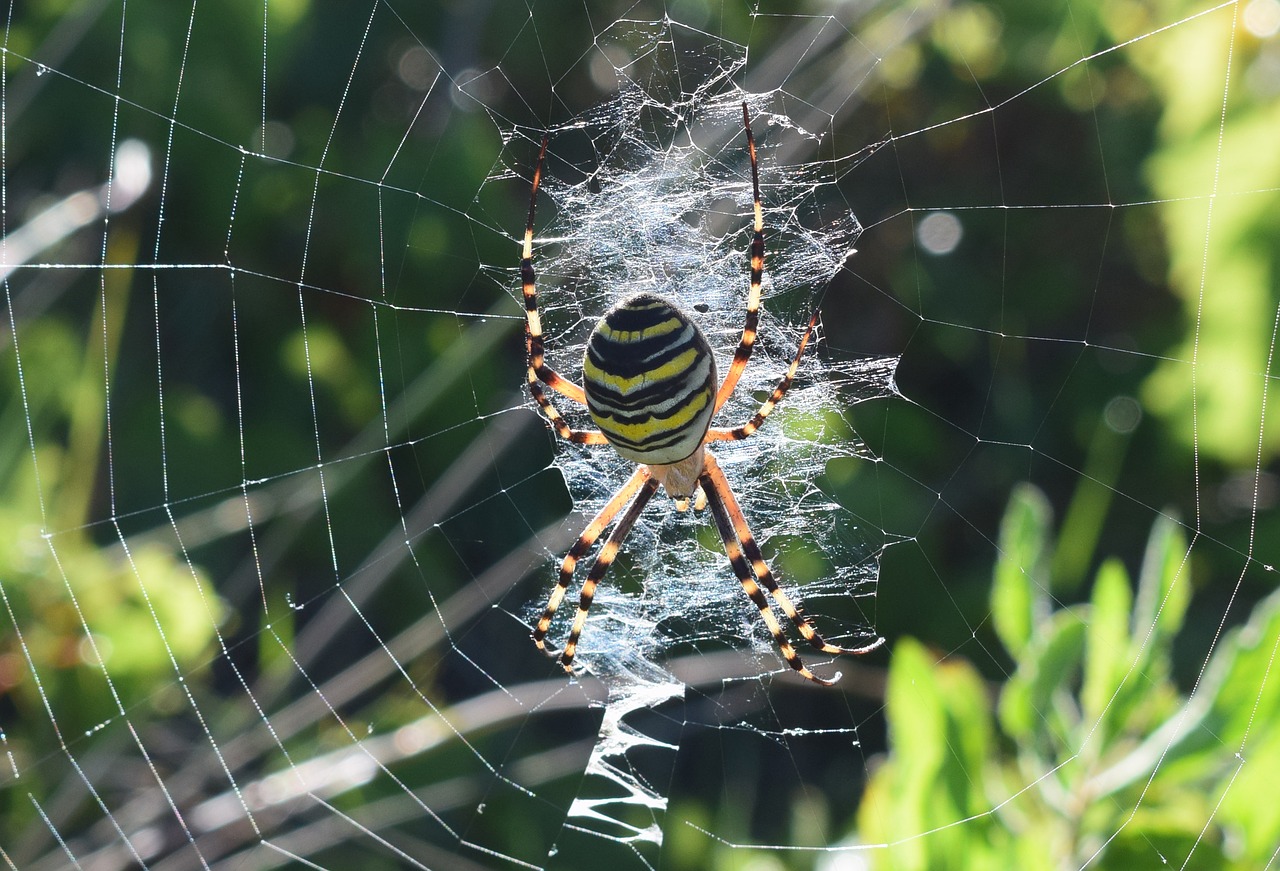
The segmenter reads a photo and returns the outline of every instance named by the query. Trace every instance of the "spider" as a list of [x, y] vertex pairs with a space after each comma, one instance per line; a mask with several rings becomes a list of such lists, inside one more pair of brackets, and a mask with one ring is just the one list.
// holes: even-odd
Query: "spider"
[[[829, 644], [777, 583], [708, 444], [751, 437], [787, 393], [819, 316], [815, 309], [787, 371], [751, 419], [736, 428], [711, 428], [712, 418], [731, 397], [751, 355], [756, 340], [764, 262], [763, 218], [755, 144], [746, 103], [742, 104], [743, 121], [752, 175], [754, 219], [750, 256], [750, 280], [744, 329], [730, 366], [718, 389], [714, 357], [702, 330], [682, 309], [658, 295], [642, 291], [624, 298], [605, 314], [588, 337], [581, 388], [547, 366], [532, 258], [535, 209], [548, 143], [544, 136], [534, 173], [520, 269], [526, 313], [527, 380], [532, 396], [560, 437], [575, 444], [612, 445], [619, 455], [638, 464], [633, 474], [591, 521], [563, 559], [557, 583], [532, 634], [535, 644], [573, 675], [573, 661], [597, 585], [605, 575], [638, 517], [661, 485], [675, 501], [678, 510], [709, 508], [731, 565], [747, 596], [756, 605], [788, 665], [802, 676], [823, 686], [835, 683], [811, 673], [788, 640], [761, 586], [811, 646], [826, 654], [866, 654], [883, 644], [883, 637], [855, 649]], [[617, 522], [586, 577], [569, 637], [560, 653], [545, 643], [552, 620], [572, 581], [577, 562], [616, 518]], [[543, 387], [585, 407], [598, 430], [572, 430]]]

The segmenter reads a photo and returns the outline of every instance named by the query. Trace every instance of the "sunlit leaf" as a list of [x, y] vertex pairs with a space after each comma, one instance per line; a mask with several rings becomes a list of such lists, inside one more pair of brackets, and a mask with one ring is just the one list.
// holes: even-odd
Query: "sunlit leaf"
[[1015, 489], [1001, 524], [998, 555], [991, 595], [992, 616], [997, 633], [1008, 651], [1016, 656], [1022, 651], [1032, 634], [1035, 623], [1045, 614], [1047, 598], [1043, 587], [1034, 576], [1043, 562], [1047, 545], [1050, 509], [1043, 495], [1034, 487], [1025, 486]]
[[1107, 711], [1130, 666], [1129, 639], [1128, 627], [1133, 599], [1127, 574], [1119, 560], [1109, 560], [1101, 566], [1094, 586], [1091, 604], [1081, 701], [1086, 725], [1095, 724]]

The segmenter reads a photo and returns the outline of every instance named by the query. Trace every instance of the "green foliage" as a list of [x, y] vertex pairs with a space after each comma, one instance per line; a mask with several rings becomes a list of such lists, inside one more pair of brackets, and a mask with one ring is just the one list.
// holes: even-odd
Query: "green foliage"
[[[38, 758], [49, 727], [47, 709], [58, 711], [63, 734], [92, 729], [143, 697], [148, 710], [166, 712], [181, 689], [175, 680], [175, 667], [192, 677], [207, 659], [225, 609], [202, 570], [186, 557], [173, 536], [137, 537], [123, 547], [116, 524], [90, 523], [89, 517], [104, 460], [106, 416], [100, 320], [88, 328], [98, 341], [80, 336], [55, 319], [27, 325], [20, 337], [25, 378], [19, 381], [17, 367], [0, 367], [0, 419], [7, 421], [0, 459], [0, 528], [12, 533], [0, 539], [0, 612], [19, 629], [0, 632], [0, 695], [18, 714], [5, 722], [6, 747], [20, 758]], [[117, 344], [110, 343], [109, 372], [116, 369]], [[27, 773], [27, 787], [39, 792], [35, 777]]]
[[1190, 604], [1191, 578], [1184, 528], [1163, 515], [1155, 522], [1135, 588], [1120, 560], [1105, 560], [1096, 573], [1088, 603], [1054, 609], [1039, 567], [1050, 564], [1051, 533], [1048, 508], [1039, 493], [1026, 486], [1015, 493], [1003, 522], [991, 604], [995, 632], [1015, 663], [1010, 677], [996, 695], [970, 663], [957, 657], [938, 658], [915, 640], [905, 639], [894, 650], [887, 691], [891, 759], [873, 777], [858, 816], [862, 843], [886, 845], [868, 854], [877, 867], [900, 869], [1020, 869], [1177, 867], [1242, 869], [1264, 867], [1280, 838], [1280, 809], [1272, 799], [1274, 772], [1280, 770], [1280, 741], [1266, 726], [1280, 717], [1280, 682], [1267, 679], [1280, 634], [1280, 592], [1260, 602], [1245, 624], [1220, 636], [1197, 683], [1185, 692], [1173, 682], [1173, 649]]
[[1025, 573], [1030, 572], [1035, 576], [1042, 570], [1047, 545], [1044, 533], [1047, 525], [1050, 508], [1044, 496], [1035, 488], [1023, 486], [1015, 492], [1002, 526], [1001, 537], [1003, 548], [995, 570], [991, 598], [994, 624], [1001, 640], [1008, 650], [1016, 654], [1022, 650], [1031, 638], [1038, 620], [1048, 613], [1048, 598], [1042, 585], [1028, 580]]
[[[1161, 141], [1145, 166], [1168, 241], [1170, 288], [1182, 298], [1186, 321], [1196, 326], [1146, 383], [1143, 396], [1149, 407], [1166, 418], [1172, 434], [1204, 454], [1235, 464], [1253, 463], [1260, 447], [1267, 458], [1280, 449], [1280, 430], [1265, 427], [1259, 439], [1241, 438], [1241, 433], [1257, 433], [1263, 385], [1249, 375], [1267, 370], [1280, 285], [1275, 280], [1280, 255], [1275, 242], [1280, 212], [1280, 151], [1274, 147], [1280, 107], [1262, 72], [1269, 63], [1264, 40], [1228, 38], [1237, 25], [1229, 6], [1210, 19], [1221, 35], [1216, 41], [1190, 32], [1141, 47], [1133, 53], [1137, 65], [1162, 96]], [[1193, 382], [1174, 359], [1194, 359], [1202, 375]], [[1234, 44], [1240, 53], [1226, 64], [1227, 53]], [[1208, 292], [1209, 287], [1230, 288], [1230, 293]], [[1232, 70], [1231, 81], [1223, 81], [1222, 69]], [[1212, 244], [1205, 244], [1207, 227], [1212, 229]], [[1194, 398], [1196, 416], [1188, 414]], [[1274, 412], [1274, 391], [1269, 401]]]

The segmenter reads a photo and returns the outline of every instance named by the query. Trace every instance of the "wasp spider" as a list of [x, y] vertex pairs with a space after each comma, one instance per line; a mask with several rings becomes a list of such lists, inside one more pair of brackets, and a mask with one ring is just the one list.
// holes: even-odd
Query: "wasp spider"
[[[751, 355], [757, 333], [764, 257], [763, 220], [755, 145], [745, 102], [743, 120], [752, 172], [754, 220], [750, 257], [750, 280], [744, 329], [725, 379], [718, 384], [713, 354], [699, 326], [675, 304], [652, 293], [639, 293], [623, 299], [603, 316], [588, 338], [581, 388], [547, 366], [532, 261], [534, 216], [548, 140], [543, 139], [534, 175], [522, 250], [521, 273], [526, 312], [527, 379], [530, 392], [561, 438], [581, 444], [610, 444], [622, 457], [638, 464], [634, 473], [587, 526], [561, 563], [558, 582], [533, 632], [534, 643], [573, 673], [573, 661], [595, 591], [646, 504], [662, 485], [681, 510], [709, 506], [730, 563], [747, 596], [757, 607], [789, 666], [807, 679], [826, 686], [834, 682], [814, 675], [803, 663], [784, 633], [762, 586], [810, 645], [826, 654], [864, 654], [883, 644], [882, 637], [855, 649], [827, 643], [777, 583], [714, 456], [706, 448], [709, 442], [745, 439], [754, 433], [788, 391], [819, 315], [814, 311], [786, 373], [749, 422], [734, 428], [713, 428], [710, 422], [733, 393]], [[559, 653], [545, 643], [551, 622], [571, 583], [576, 564], [614, 520], [616, 524], [584, 581], [576, 615], [565, 646]], [[586, 407], [598, 430], [572, 430], [551, 400], [543, 386]]]

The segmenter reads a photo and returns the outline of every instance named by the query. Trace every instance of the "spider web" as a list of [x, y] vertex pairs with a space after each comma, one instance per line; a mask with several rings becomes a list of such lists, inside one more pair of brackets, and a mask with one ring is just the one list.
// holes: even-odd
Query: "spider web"
[[[728, 85], [733, 65], [692, 94], [667, 94], [678, 26], [629, 23], [627, 53], [643, 59], [628, 63], [617, 99], [595, 117], [569, 123], [568, 129], [587, 136], [590, 171], [576, 184], [547, 183], [545, 194], [558, 209], [544, 231], [556, 248], [539, 256], [552, 365], [566, 372], [580, 368], [587, 333], [620, 290], [657, 292], [696, 312], [716, 347], [719, 372], [727, 371], [744, 318], [742, 235], [751, 207], [740, 108], [754, 97]], [[763, 542], [783, 535], [808, 538], [818, 546], [810, 558], [825, 558], [814, 584], [830, 589], [869, 595], [875, 568], [835, 531], [857, 523], [851, 516], [837, 522], [839, 507], [816, 482], [832, 460], [856, 456], [860, 446], [843, 417], [828, 423], [825, 411], [891, 393], [894, 359], [847, 360], [841, 372], [817, 359], [807, 366], [805, 380], [786, 396], [789, 425], [765, 427], [751, 441], [715, 449], [754, 518], [760, 518]], [[769, 258], [761, 355], [723, 415], [726, 420], [747, 421], [787, 367], [803, 327], [772, 312], [809, 312], [850, 254], [860, 227], [846, 207], [825, 218], [818, 208], [825, 188], [835, 189], [834, 173], [822, 180], [821, 165], [780, 167], [776, 158], [787, 149], [763, 129], [757, 148], [767, 164], [760, 181], [782, 223], [769, 232], [778, 251]], [[634, 535], [634, 570], [643, 595], [621, 595], [603, 609], [617, 625], [604, 638], [598, 663], [589, 645], [582, 656], [593, 672], [616, 669], [626, 653], [652, 659], [653, 648], [671, 643], [657, 625], [663, 621], [744, 624], [745, 636], [772, 643], [734, 586], [715, 582], [726, 563], [690, 531], [706, 524], [701, 518], [661, 510]], [[556, 460], [580, 508], [597, 512], [634, 468], [608, 450], [565, 450]], [[757, 125], [801, 134], [785, 116], [768, 112]], [[553, 142], [560, 144], [564, 128], [552, 129]]]
[[[8, 7], [0, 91], [0, 272], [4, 279], [0, 526], [0, 856], [8, 868], [503, 868], [922, 867], [962, 836], [1031, 830], [1036, 807], [1071, 816], [1070, 773], [1090, 771], [1096, 833], [1055, 854], [1055, 867], [1275, 866], [1280, 826], [1257, 795], [1275, 751], [1275, 588], [1274, 263], [1280, 6], [1271, 0], [1196, 6], [908, 4], [524, 6], [496, 11], [401, 4], [85, 2]], [[518, 245], [539, 140], [551, 137], [534, 247], [550, 365], [576, 381], [585, 336], [613, 299], [642, 288], [675, 297], [703, 323], [723, 374], [743, 325], [752, 196], [740, 107], [747, 102], [759, 146], [767, 261], [759, 346], [719, 424], [747, 419], [786, 369], [811, 311], [823, 309], [819, 338], [789, 395], [754, 438], [713, 447], [775, 572], [828, 638], [852, 646], [884, 634], [894, 654], [834, 660], [796, 648], [835, 688], [808, 687], [787, 668], [733, 574], [708, 519], [655, 498], [597, 594], [571, 679], [528, 641], [564, 551], [631, 469], [609, 451], [558, 444], [524, 392]], [[1157, 599], [1140, 583], [1131, 626], [1137, 652], [1118, 656], [1101, 706], [1086, 704], [1102, 678], [1025, 674], [1012, 639], [1113, 639], [1100, 594], [1109, 554], [1143, 577], [1160, 534], [1176, 554]], [[1010, 744], [1016, 691], [1034, 698], [1013, 763], [994, 775], [917, 700], [973, 667], [965, 698], [992, 696]], [[978, 795], [931, 816], [894, 811], [883, 786], [904, 770], [893, 751], [937, 727], [934, 741]], [[1022, 545], [1000, 515], [1024, 481], [1035, 485], [1063, 543], [1051, 558]], [[1120, 760], [1096, 758], [1128, 696], [1145, 689], [1149, 721]], [[1027, 589], [1042, 622], [1020, 630], [1009, 590]], [[1200, 804], [1168, 804], [1166, 788], [1213, 782]], [[1192, 602], [1166, 667], [1147, 660], [1161, 645]], [[1174, 807], [1191, 838], [1151, 835]], [[937, 667], [902, 689], [912, 655]], [[572, 592], [550, 635], [562, 644]]]

